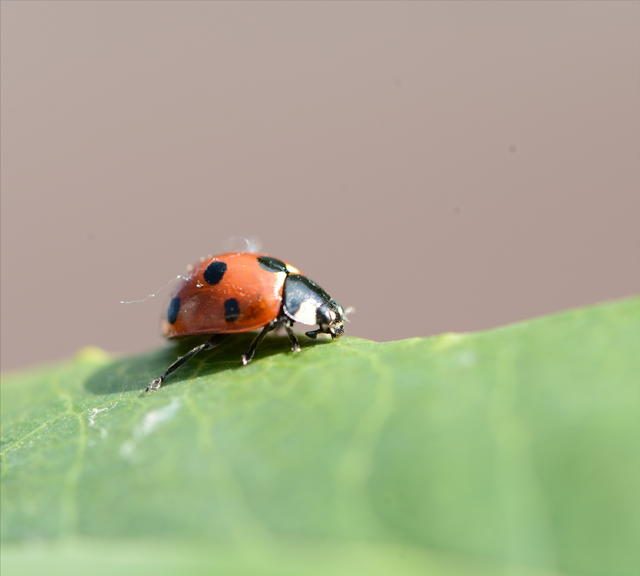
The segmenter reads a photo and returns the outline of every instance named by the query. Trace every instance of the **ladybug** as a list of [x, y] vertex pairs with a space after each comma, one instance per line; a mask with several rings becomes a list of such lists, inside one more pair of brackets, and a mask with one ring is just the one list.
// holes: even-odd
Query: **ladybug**
[[193, 266], [174, 293], [162, 322], [162, 334], [169, 339], [210, 333], [212, 337], [172, 363], [163, 375], [153, 380], [147, 387], [146, 392], [157, 390], [170, 374], [202, 350], [209, 350], [220, 344], [228, 334], [241, 333], [261, 329], [248, 350], [241, 358], [241, 364], [246, 365], [251, 361], [258, 346], [269, 332], [284, 326], [290, 339], [292, 352], [300, 352], [298, 340], [291, 328], [295, 322], [307, 325], [319, 325], [318, 329], [305, 333], [314, 340], [318, 334], [328, 334], [334, 339], [344, 335], [345, 311], [322, 288], [302, 274], [293, 266], [269, 255], [243, 252], [234, 252], [208, 258]]

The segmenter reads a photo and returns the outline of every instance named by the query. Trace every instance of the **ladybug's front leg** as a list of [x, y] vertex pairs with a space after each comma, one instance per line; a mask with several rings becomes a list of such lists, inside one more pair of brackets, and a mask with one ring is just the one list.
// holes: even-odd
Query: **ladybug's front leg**
[[213, 348], [220, 344], [224, 339], [226, 335], [222, 334], [216, 334], [204, 343], [194, 348], [183, 356], [178, 358], [175, 362], [171, 364], [162, 376], [153, 380], [146, 389], [146, 392], [151, 392], [157, 390], [168, 376], [169, 375], [202, 350], [208, 350]]

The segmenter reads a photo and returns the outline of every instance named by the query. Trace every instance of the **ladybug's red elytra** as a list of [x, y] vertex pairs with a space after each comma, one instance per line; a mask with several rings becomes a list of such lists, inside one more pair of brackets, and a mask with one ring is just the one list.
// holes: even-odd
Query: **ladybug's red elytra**
[[345, 312], [342, 307], [319, 286], [300, 273], [298, 269], [278, 259], [262, 254], [235, 252], [207, 258], [193, 266], [174, 293], [162, 324], [163, 335], [168, 338], [206, 334], [213, 335], [210, 339], [193, 349], [170, 365], [164, 374], [150, 383], [146, 391], [159, 389], [166, 377], [199, 352], [214, 348], [229, 334], [261, 330], [240, 362], [245, 365], [251, 361], [257, 348], [268, 333], [284, 325], [290, 339], [292, 352], [298, 352], [300, 348], [297, 338], [291, 328], [295, 322], [307, 325], [319, 325], [318, 329], [306, 333], [307, 337], [314, 338], [319, 334], [328, 334], [335, 339], [344, 335]]

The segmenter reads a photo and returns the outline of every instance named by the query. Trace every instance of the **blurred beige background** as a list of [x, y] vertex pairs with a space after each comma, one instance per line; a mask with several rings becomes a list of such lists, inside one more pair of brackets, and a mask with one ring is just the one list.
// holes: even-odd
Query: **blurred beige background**
[[142, 304], [123, 306], [118, 301], [145, 298], [201, 256], [222, 251], [224, 240], [235, 235], [260, 237], [265, 251], [300, 267], [344, 305], [357, 308], [347, 333], [380, 341], [489, 327], [640, 292], [640, 2], [233, 2], [1, 2], [2, 368], [9, 369], [66, 356], [88, 343], [126, 354], [160, 345], [159, 320], [170, 291]]

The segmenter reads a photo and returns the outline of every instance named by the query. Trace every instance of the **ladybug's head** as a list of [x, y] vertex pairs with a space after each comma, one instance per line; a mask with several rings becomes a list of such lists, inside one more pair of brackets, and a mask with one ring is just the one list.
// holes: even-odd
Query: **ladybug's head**
[[323, 333], [330, 334], [333, 339], [339, 338], [345, 334], [344, 323], [346, 320], [345, 313], [342, 307], [334, 300], [328, 300], [318, 307], [316, 313], [317, 323], [319, 327], [318, 333]]

